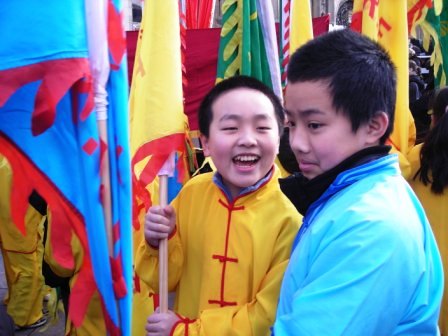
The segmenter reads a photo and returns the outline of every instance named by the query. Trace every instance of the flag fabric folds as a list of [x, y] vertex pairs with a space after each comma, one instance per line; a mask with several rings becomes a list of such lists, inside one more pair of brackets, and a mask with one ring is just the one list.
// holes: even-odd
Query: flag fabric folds
[[290, 21], [290, 53], [294, 52], [298, 48], [309, 40], [313, 38], [312, 20], [310, 4], [310, 1], [306, 0], [292, 0], [291, 4]]
[[[87, 318], [86, 312], [93, 297], [99, 294], [100, 302], [107, 331], [112, 335], [129, 335], [131, 270], [130, 211], [130, 170], [128, 164], [129, 152], [127, 134], [127, 90], [124, 35], [121, 25], [118, 2], [108, 1], [108, 45], [112, 63], [110, 76], [107, 83], [109, 100], [107, 109], [109, 128], [109, 148], [111, 155], [111, 184], [114, 191], [112, 198], [116, 203], [112, 209], [116, 235], [114, 253], [109, 264], [108, 244], [101, 198], [102, 186], [100, 171], [101, 156], [104, 149], [100, 141], [94, 104], [94, 94], [90, 69], [86, 22], [86, 9], [82, 1], [61, 1], [49, 0], [44, 7], [39, 1], [31, 1], [24, 5], [19, 2], [3, 2], [0, 6], [0, 21], [11, 29], [11, 33], [3, 37], [0, 52], [0, 153], [8, 159], [13, 170], [12, 214], [13, 220], [20, 229], [24, 230], [24, 214], [28, 204], [27, 198], [33, 188], [48, 202], [52, 220], [50, 242], [55, 259], [64, 269], [71, 270], [72, 275], [69, 314], [68, 319], [75, 328], [81, 327]], [[75, 239], [80, 242], [81, 251], [74, 251], [71, 243]]]
[[254, 77], [260, 80], [273, 89], [280, 98], [282, 96], [280, 79], [279, 66], [278, 51], [272, 5], [270, 1], [248, 0], [225, 0], [222, 5], [223, 20], [218, 58], [217, 75], [217, 81], [236, 75], [246, 75]]
[[400, 153], [400, 166], [405, 176], [409, 170], [409, 165], [405, 157], [415, 141], [415, 127], [412, 115], [409, 109], [409, 98], [408, 94], [409, 80], [408, 64], [409, 56], [408, 41], [407, 0], [401, 0], [392, 1], [384, 0], [374, 0], [370, 1], [360, 0], [355, 0], [353, 10], [352, 28], [373, 39], [378, 41], [389, 53], [397, 69], [397, 99], [396, 103], [394, 129], [389, 139], [390, 144], [393, 146], [394, 150]]
[[[186, 51], [185, 66], [188, 70], [187, 79], [188, 84], [184, 93], [184, 109], [189, 121], [189, 126], [193, 133], [198, 128], [196, 112], [202, 99], [209, 90], [214, 86], [216, 78], [216, 68], [220, 38], [220, 28], [212, 28], [210, 29], [190, 29], [186, 31], [186, 44], [188, 48]], [[127, 41], [128, 65], [131, 72], [133, 68], [135, 55], [135, 51], [138, 38], [138, 31], [128, 31], [126, 35]], [[313, 18], [313, 34], [316, 36], [328, 32], [329, 26], [329, 14], [322, 17]]]
[[409, 0], [410, 4], [409, 15], [411, 17], [416, 21], [415, 25], [419, 25], [422, 29], [423, 33], [423, 45], [426, 50], [429, 50], [431, 41], [433, 44], [433, 52], [431, 56], [431, 64], [434, 69], [435, 88], [447, 85], [448, 67], [448, 0], [437, 0], [424, 2], [416, 0]]
[[213, 23], [214, 9], [216, 0], [179, 0], [185, 4], [186, 12], [187, 25], [186, 25], [188, 29], [192, 29], [211, 28]]
[[286, 75], [287, 65], [289, 62], [289, 58], [296, 49], [313, 38], [313, 32], [311, 10], [309, 0], [280, 0], [280, 29], [279, 33], [281, 78], [283, 88], [286, 84]]
[[118, 304], [119, 318], [119, 334], [125, 336], [131, 334], [132, 304], [132, 273], [133, 257], [132, 226], [132, 203], [129, 134], [128, 87], [127, 63], [125, 34], [122, 22], [122, 0], [109, 0], [107, 10], [107, 34], [110, 65], [111, 70], [106, 87], [109, 99], [107, 121], [110, 176], [110, 186], [112, 202], [111, 206], [112, 214], [112, 237], [113, 253], [110, 257], [113, 282], [113, 287]]
[[181, 181], [187, 177], [185, 165], [187, 154], [186, 142], [188, 134], [188, 122], [183, 110], [182, 73], [180, 31], [178, 2], [173, 0], [149, 2], [145, 4], [143, 18], [138, 41], [134, 67], [130, 98], [130, 104], [132, 176], [134, 203], [134, 228], [139, 229], [138, 216], [142, 211], [146, 212], [152, 203], [148, 187], [155, 179], [161, 168], [171, 154], [176, 152], [179, 156], [178, 166]]
[[[183, 79], [183, 66], [181, 50], [185, 50], [185, 40], [181, 40], [181, 25], [185, 23], [185, 15], [180, 16], [179, 10], [184, 6], [176, 0], [146, 1], [137, 43], [130, 97], [131, 152], [133, 196], [133, 218], [135, 251], [143, 238], [142, 224], [145, 213], [153, 203], [158, 203], [158, 175], [162, 167], [169, 157], [175, 155], [178, 159], [175, 173], [179, 174], [177, 181], [184, 181], [188, 178], [186, 162], [189, 155], [187, 147], [188, 139], [188, 122], [183, 109], [183, 84], [188, 85]], [[138, 274], [134, 274], [134, 306], [136, 310], [133, 315], [133, 329], [136, 334], [143, 332], [146, 319], [153, 311], [158, 302], [158, 296], [140, 280]], [[168, 186], [169, 194], [173, 190]]]
[[393, 61], [397, 68], [397, 98], [395, 112], [395, 119], [394, 130], [389, 139], [393, 146], [405, 156], [413, 146], [415, 141], [416, 133], [413, 117], [409, 109], [409, 67], [408, 63], [409, 57], [407, 14], [407, 0], [393, 1], [388, 1], [382, 0], [380, 2], [378, 24], [378, 38], [380, 43], [387, 48]]

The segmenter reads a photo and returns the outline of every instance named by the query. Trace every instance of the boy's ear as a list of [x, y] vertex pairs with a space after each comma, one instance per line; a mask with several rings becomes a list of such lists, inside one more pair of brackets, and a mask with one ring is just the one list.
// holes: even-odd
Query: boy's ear
[[210, 156], [210, 153], [208, 141], [208, 137], [205, 136], [201, 134], [200, 137], [200, 139], [202, 146], [204, 156], [206, 157]]
[[381, 111], [381, 112], [376, 113], [371, 119], [368, 124], [368, 139], [369, 143], [374, 144], [378, 144], [379, 140], [385, 133], [386, 132], [389, 125], [389, 120], [388, 116], [385, 112]]

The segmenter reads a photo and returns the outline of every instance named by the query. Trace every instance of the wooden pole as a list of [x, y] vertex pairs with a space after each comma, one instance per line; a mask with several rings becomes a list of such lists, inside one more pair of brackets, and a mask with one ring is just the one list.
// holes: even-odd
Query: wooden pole
[[[112, 211], [112, 202], [110, 172], [109, 153], [108, 142], [108, 138], [107, 120], [97, 120], [100, 140], [104, 142], [106, 148], [104, 152], [100, 168], [101, 168], [101, 182], [103, 186], [102, 198], [104, 219], [105, 219], [105, 226], [108, 246], [109, 262], [111, 262], [114, 258], [114, 243], [113, 234]], [[114, 300], [116, 305], [120, 326], [121, 322], [120, 311], [117, 299]]]
[[[164, 239], [159, 242], [159, 304], [161, 313], [166, 313], [168, 310], [168, 239]], [[159, 201], [161, 207], [165, 207], [167, 204], [167, 197], [168, 175], [159, 175]]]
[[111, 195], [110, 178], [109, 153], [108, 147], [107, 132], [107, 120], [98, 120], [99, 135], [101, 140], [105, 143], [106, 148], [103, 154], [104, 155], [103, 159], [101, 163], [101, 179], [103, 187], [102, 197], [103, 209], [105, 221], [106, 231], [108, 244], [108, 248], [109, 256], [113, 259], [113, 236], [112, 213], [112, 206]]

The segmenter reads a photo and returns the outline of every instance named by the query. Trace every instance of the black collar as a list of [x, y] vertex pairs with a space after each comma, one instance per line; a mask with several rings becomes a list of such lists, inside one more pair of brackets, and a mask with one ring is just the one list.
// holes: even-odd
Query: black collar
[[333, 182], [339, 174], [347, 170], [387, 155], [391, 148], [390, 146], [381, 145], [366, 148], [359, 151], [346, 159], [336, 166], [320, 175], [310, 180], [305, 177], [299, 172], [283, 179], [279, 179], [280, 187], [283, 192], [290, 200], [301, 214], [305, 215], [310, 205], [318, 199], [328, 188]]

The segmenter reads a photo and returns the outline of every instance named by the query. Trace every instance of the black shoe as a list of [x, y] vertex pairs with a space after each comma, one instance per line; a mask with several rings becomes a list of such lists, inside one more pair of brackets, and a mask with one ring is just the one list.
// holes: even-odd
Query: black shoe
[[16, 324], [15, 329], [16, 331], [20, 330], [31, 329], [39, 328], [40, 327], [47, 323], [47, 318], [44, 316], [32, 324], [23, 326], [17, 326]]

